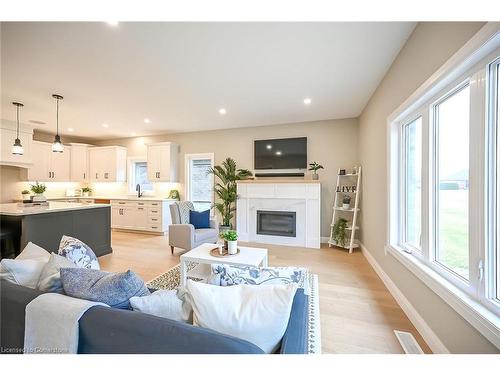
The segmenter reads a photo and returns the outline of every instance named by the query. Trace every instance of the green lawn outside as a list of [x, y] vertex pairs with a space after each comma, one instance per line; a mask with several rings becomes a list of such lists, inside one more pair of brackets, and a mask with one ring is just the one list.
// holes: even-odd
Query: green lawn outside
[[469, 260], [468, 253], [468, 190], [441, 190], [439, 199], [440, 211], [439, 220], [440, 218], [440, 232], [439, 237], [440, 243], [438, 260], [449, 268], [468, 279], [468, 264]]

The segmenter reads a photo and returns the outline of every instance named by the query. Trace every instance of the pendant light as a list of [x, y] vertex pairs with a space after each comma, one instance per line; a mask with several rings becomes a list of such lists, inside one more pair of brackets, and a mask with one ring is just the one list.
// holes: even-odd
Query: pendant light
[[62, 100], [63, 98], [62, 96], [57, 94], [53, 94], [52, 97], [57, 100], [56, 101], [56, 133], [54, 141], [52, 145], [52, 151], [55, 152], [62, 153], [64, 149], [64, 147], [59, 136], [58, 132], [59, 106], [59, 100]]
[[12, 154], [17, 155], [23, 155], [24, 151], [19, 136], [20, 122], [19, 115], [20, 107], [21, 107], [25, 106], [21, 103], [17, 102], [12, 102], [12, 104], [18, 108], [16, 108], [17, 116], [17, 129], [16, 138], [13, 146], [12, 147]]

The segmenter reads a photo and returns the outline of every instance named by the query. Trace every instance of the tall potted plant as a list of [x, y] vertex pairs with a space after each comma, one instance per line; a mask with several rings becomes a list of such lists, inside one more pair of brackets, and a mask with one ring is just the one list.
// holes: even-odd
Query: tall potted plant
[[221, 231], [228, 230], [232, 227], [231, 221], [234, 216], [234, 212], [236, 209], [235, 204], [237, 197], [237, 181], [245, 179], [253, 175], [250, 171], [245, 169], [237, 169], [235, 161], [231, 158], [227, 158], [222, 163], [222, 165], [218, 165], [211, 168], [208, 173], [212, 174], [218, 178], [218, 180], [214, 187], [214, 191], [218, 199], [218, 200], [213, 206], [219, 213], [222, 219], [222, 225], [219, 227]]

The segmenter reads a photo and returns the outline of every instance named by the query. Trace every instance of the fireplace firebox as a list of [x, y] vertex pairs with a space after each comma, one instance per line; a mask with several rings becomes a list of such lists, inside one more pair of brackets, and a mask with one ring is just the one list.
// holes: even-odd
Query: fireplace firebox
[[296, 212], [284, 211], [265, 211], [257, 210], [257, 234], [288, 237], [296, 237]]

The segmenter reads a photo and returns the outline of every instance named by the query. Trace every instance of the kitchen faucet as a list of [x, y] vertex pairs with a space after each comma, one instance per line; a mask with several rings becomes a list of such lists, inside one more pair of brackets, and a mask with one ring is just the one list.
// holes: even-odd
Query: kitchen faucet
[[136, 186], [136, 190], [138, 193], [138, 197], [139, 199], [142, 195], [141, 188], [140, 184], [137, 184]]

